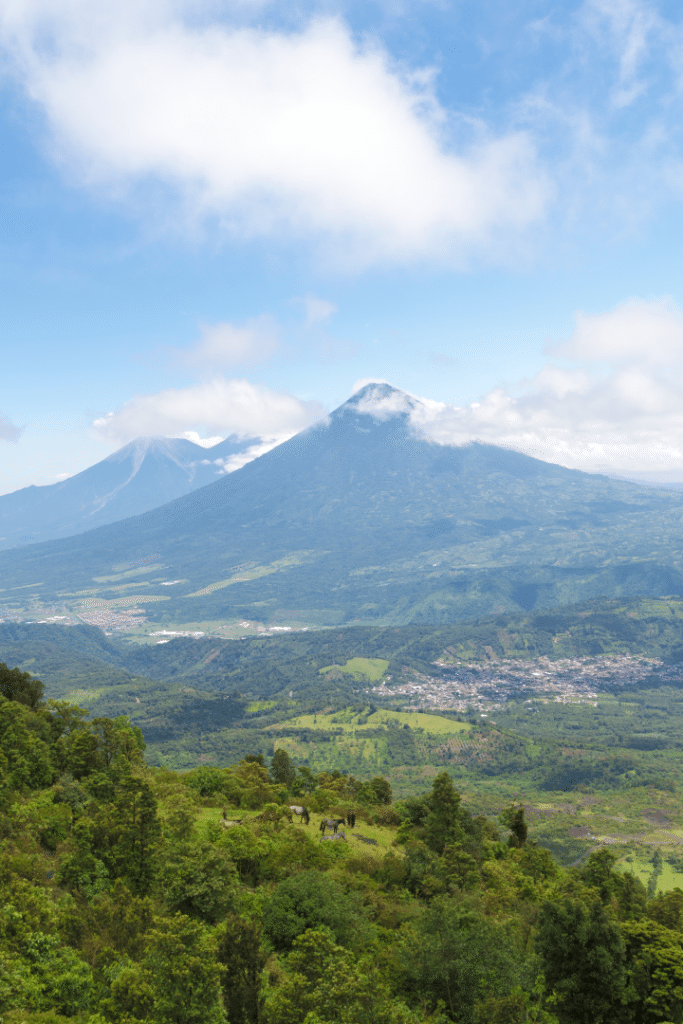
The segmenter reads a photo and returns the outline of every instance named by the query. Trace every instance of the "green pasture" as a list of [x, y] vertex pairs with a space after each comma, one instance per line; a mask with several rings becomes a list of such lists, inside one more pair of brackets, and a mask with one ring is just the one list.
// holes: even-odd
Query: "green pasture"
[[256, 700], [247, 705], [246, 712], [251, 714], [266, 710], [278, 706], [279, 701], [271, 700]]
[[[643, 847], [639, 845], [630, 847], [618, 860], [617, 868], [625, 872], [631, 871], [647, 887], [654, 870], [652, 859], [654, 847]], [[683, 889], [683, 872], [667, 862], [666, 858], [669, 854], [671, 847], [661, 846], [660, 850], [664, 859], [657, 881], [656, 893], [664, 893], [676, 888]]]
[[378, 682], [385, 674], [389, 665], [389, 661], [384, 659], [376, 658], [355, 657], [350, 659], [343, 665], [332, 665], [321, 668], [319, 673], [327, 673], [336, 670], [351, 676], [358, 681]]
[[[357, 812], [356, 825], [354, 829], [344, 826], [338, 826], [345, 833], [346, 841], [338, 841], [338, 848], [345, 850], [348, 856], [356, 856], [362, 854], [381, 860], [389, 850], [399, 856], [403, 856], [403, 848], [395, 843], [396, 829], [386, 826], [368, 824], [359, 817]], [[330, 811], [323, 814], [310, 811], [310, 821], [308, 826], [299, 823], [298, 818], [295, 814], [291, 825], [283, 815], [278, 828], [294, 828], [303, 830], [315, 841], [321, 841], [320, 824], [323, 818], [339, 816]], [[240, 819], [243, 826], [252, 827], [260, 824], [258, 818], [261, 812], [225, 806], [228, 820]], [[222, 807], [204, 807], [199, 810], [196, 825], [198, 830], [210, 823], [220, 824], [224, 812]], [[376, 841], [377, 845], [371, 845], [353, 838], [356, 833]], [[341, 807], [345, 806], [346, 802], [342, 801]], [[330, 835], [330, 829], [325, 834]]]
[[403, 712], [380, 709], [368, 715], [364, 712], [359, 712], [354, 709], [347, 709], [340, 712], [301, 715], [270, 727], [275, 730], [282, 726], [311, 730], [340, 730], [344, 733], [353, 733], [371, 730], [394, 723], [437, 736], [446, 736], [469, 731], [473, 727], [469, 724], [432, 714], [419, 712]]

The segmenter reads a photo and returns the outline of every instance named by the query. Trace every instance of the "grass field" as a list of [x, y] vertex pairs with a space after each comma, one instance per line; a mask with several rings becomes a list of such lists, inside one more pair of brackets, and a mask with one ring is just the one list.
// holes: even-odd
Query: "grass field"
[[343, 665], [335, 665], [323, 667], [318, 671], [325, 673], [336, 670], [348, 675], [359, 681], [377, 682], [385, 675], [390, 661], [376, 658], [355, 657], [350, 659]]
[[[654, 870], [651, 860], [653, 853], [653, 847], [632, 846], [619, 859], [617, 866], [620, 870], [630, 871], [638, 877], [647, 888]], [[656, 893], [662, 893], [670, 891], [675, 888], [683, 889], [683, 871], [678, 870], [665, 860], [657, 877]], [[663, 847], [661, 851], [663, 856], [667, 857], [667, 848]]]
[[[361, 853], [376, 859], [382, 859], [389, 850], [398, 855], [403, 856], [402, 847], [395, 844], [396, 828], [367, 824], [357, 816], [355, 829], [351, 829], [347, 826], [339, 826], [346, 836], [346, 840], [337, 841], [349, 857]], [[311, 811], [309, 826], [299, 824], [296, 815], [291, 826], [284, 817], [280, 827], [301, 829], [315, 841], [319, 842], [321, 837], [320, 824], [323, 818], [330, 814], [319, 814]], [[200, 810], [197, 822], [198, 829], [212, 822], [218, 824], [222, 819], [222, 807], [205, 807]], [[227, 808], [228, 820], [240, 820], [242, 824], [247, 826], [258, 818], [260, 812]], [[377, 845], [368, 844], [354, 838], [356, 834], [375, 840]], [[331, 834], [329, 830], [325, 834]]]
[[247, 713], [255, 713], [260, 711], [264, 711], [277, 706], [278, 702], [273, 700], [267, 701], [266, 699], [261, 701], [252, 701], [246, 708]]
[[[349, 709], [335, 713], [302, 715], [287, 720], [286, 725], [290, 727], [321, 731], [339, 729], [346, 733], [353, 733], [376, 729], [394, 722], [402, 727], [406, 725], [415, 730], [420, 730], [435, 736], [447, 736], [468, 731], [472, 728], [470, 724], [428, 713], [379, 710], [367, 716], [363, 713]], [[277, 729], [277, 724], [270, 728]]]

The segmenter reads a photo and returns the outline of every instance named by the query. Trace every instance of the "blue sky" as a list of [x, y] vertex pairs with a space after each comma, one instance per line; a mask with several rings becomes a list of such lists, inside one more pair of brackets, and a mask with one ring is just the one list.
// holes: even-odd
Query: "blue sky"
[[189, 0], [121, 0], [114, 6], [83, 0], [6, 0], [0, 15], [4, 75], [0, 81], [0, 267], [3, 370], [0, 398], [0, 493], [77, 473], [141, 433], [213, 438], [235, 433], [273, 440], [289, 435], [345, 400], [359, 381], [382, 378], [426, 400], [418, 427], [444, 444], [478, 437], [582, 469], [683, 480], [683, 297], [681, 256], [683, 179], [683, 20], [676, 5], [609, 0], [574, 3], [331, 3], [283, 4]]

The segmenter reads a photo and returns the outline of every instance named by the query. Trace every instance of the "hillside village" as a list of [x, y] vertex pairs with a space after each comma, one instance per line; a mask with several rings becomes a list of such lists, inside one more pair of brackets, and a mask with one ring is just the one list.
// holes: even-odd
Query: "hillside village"
[[369, 691], [382, 698], [406, 696], [406, 710], [445, 710], [485, 714], [502, 706], [509, 700], [526, 696], [531, 700], [543, 697], [561, 703], [597, 703], [598, 692], [637, 684], [655, 674], [661, 679], [660, 685], [680, 685], [681, 667], [664, 665], [661, 659], [640, 656], [616, 655], [608, 657], [577, 657], [557, 660], [541, 657], [535, 660], [502, 660], [489, 664], [464, 663], [457, 666], [445, 666], [442, 661], [433, 662], [437, 674], [428, 676], [406, 665], [400, 677], [388, 677]]

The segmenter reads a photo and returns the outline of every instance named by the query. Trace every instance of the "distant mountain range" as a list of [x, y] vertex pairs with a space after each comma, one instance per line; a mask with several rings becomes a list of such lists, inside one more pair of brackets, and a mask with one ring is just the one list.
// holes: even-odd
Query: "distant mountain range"
[[683, 495], [566, 469], [499, 447], [477, 443], [457, 447], [437, 444], [416, 433], [411, 416], [416, 400], [387, 385], [368, 385], [321, 423], [301, 433], [234, 472], [151, 511], [73, 537], [0, 553], [0, 581], [7, 608], [33, 594], [43, 602], [76, 602], [80, 593], [106, 609], [136, 603], [154, 623], [218, 623], [231, 619], [293, 626], [368, 623], [444, 622], [498, 612], [554, 606], [598, 597], [683, 595]]
[[31, 486], [0, 496], [0, 549], [69, 536], [148, 511], [215, 481], [224, 470], [224, 463], [239, 456], [245, 458], [259, 440], [231, 437], [209, 449], [182, 438], [140, 437], [85, 471], [62, 482], [45, 486]]

